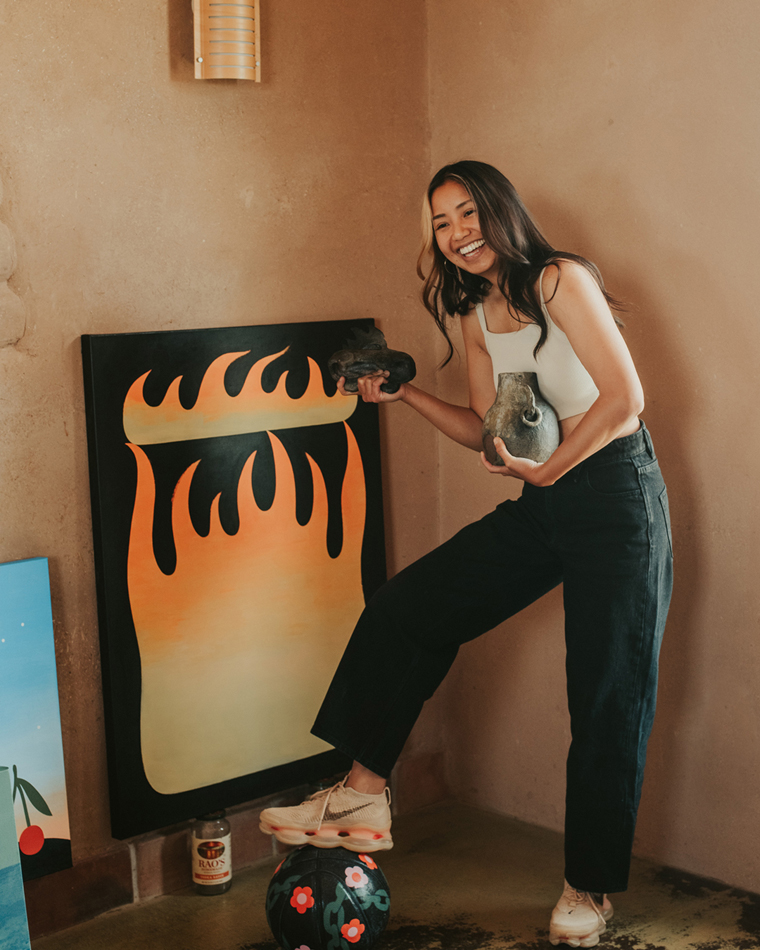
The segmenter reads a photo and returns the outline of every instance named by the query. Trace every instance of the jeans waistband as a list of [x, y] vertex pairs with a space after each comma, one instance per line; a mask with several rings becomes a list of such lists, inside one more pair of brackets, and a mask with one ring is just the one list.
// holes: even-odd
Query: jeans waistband
[[605, 461], [611, 461], [622, 458], [634, 458], [645, 453], [654, 461], [656, 458], [651, 437], [643, 421], [641, 421], [639, 430], [629, 435], [614, 440], [583, 461], [580, 465], [576, 466], [576, 470], [593, 465], [598, 462]]

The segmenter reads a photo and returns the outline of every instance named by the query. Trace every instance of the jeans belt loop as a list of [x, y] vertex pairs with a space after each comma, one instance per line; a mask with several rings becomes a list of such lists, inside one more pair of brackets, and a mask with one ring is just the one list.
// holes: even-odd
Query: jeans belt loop
[[654, 460], [656, 456], [654, 452], [653, 443], [649, 432], [642, 420], [641, 426], [641, 430], [644, 436], [645, 441], [648, 452], [651, 459]]

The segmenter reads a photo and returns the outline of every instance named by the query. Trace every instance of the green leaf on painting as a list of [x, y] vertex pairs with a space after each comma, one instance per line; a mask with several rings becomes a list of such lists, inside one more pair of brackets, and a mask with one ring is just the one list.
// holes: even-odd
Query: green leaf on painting
[[18, 778], [18, 783], [23, 792], [25, 792], [30, 802], [36, 810], [45, 815], [52, 816], [52, 812], [42, 796], [31, 783], [24, 779]]

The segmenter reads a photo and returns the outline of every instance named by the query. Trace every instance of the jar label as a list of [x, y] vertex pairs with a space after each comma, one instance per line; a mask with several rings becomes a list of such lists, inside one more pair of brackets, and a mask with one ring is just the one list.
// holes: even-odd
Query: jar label
[[204, 885], [216, 885], [230, 880], [232, 872], [231, 865], [231, 850], [230, 846], [231, 834], [212, 839], [199, 839], [192, 836], [192, 874], [194, 883]]

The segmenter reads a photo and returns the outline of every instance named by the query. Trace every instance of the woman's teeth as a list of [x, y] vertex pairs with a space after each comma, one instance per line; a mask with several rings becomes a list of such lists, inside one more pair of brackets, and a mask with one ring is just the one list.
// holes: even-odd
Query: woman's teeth
[[467, 256], [473, 253], [485, 244], [485, 241], [481, 239], [470, 244], [464, 247], [459, 249], [459, 253], [466, 257]]

